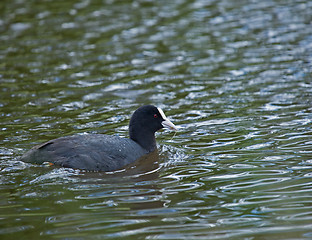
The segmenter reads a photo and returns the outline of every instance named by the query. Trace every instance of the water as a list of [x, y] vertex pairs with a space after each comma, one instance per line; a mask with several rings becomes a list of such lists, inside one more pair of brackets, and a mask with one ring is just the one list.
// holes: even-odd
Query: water
[[[43, 1], [5, 0], [0, 3], [0, 127], [1, 131], [0, 162], [0, 239], [217, 239], [312, 239], [312, 143], [311, 139], [312, 101], [311, 65], [312, 59], [312, 2], [298, 0], [228, 1], [101, 1]], [[84, 132], [93, 132], [126, 136], [129, 117], [134, 110], [144, 104], [153, 104], [162, 108], [166, 114], [181, 130], [175, 135], [167, 130], [158, 133], [159, 154], [114, 173], [91, 173], [75, 170], [33, 165], [19, 162], [17, 158], [34, 145], [61, 136]]]

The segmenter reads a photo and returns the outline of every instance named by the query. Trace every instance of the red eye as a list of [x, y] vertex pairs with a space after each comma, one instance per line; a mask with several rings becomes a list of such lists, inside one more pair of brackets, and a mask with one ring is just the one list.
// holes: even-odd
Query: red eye
[[156, 114], [154, 114], [154, 118], [157, 118], [159, 116]]

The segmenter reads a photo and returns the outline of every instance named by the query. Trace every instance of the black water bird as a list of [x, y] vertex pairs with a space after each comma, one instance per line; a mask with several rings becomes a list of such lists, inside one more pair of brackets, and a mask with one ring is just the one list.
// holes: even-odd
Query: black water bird
[[62, 137], [55, 139], [34, 147], [22, 156], [20, 160], [31, 163], [55, 165], [58, 166], [91, 171], [112, 171], [117, 170], [154, 151], [157, 149], [155, 137], [155, 132], [164, 127], [173, 130], [177, 130], [176, 126], [167, 118], [161, 109], [151, 105], [146, 105], [137, 109], [133, 114], [130, 120], [129, 127], [129, 134], [130, 138], [123, 138], [116, 136], [100, 134], [87, 134]]

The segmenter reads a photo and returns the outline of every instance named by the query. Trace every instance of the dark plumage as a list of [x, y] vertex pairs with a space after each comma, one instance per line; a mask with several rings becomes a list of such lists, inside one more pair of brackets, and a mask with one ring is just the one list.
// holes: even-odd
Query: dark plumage
[[145, 155], [156, 150], [155, 132], [164, 127], [175, 130], [177, 130], [174, 124], [169, 121], [161, 109], [151, 105], [147, 105], [139, 108], [132, 115], [129, 126], [129, 131], [130, 139], [110, 135], [98, 134], [89, 134], [68, 136], [55, 139], [34, 147], [21, 157], [22, 161], [33, 163], [42, 164], [46, 162], [59, 166], [92, 171], [112, 171], [117, 170], [131, 163]]

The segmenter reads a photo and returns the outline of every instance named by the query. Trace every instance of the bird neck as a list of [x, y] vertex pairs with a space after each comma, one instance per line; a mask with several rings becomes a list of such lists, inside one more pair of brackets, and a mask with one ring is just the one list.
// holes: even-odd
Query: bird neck
[[155, 151], [157, 147], [156, 143], [155, 134], [153, 133], [147, 132], [135, 131], [135, 128], [131, 128], [131, 126], [129, 130], [130, 139], [138, 143], [138, 144], [149, 152]]

